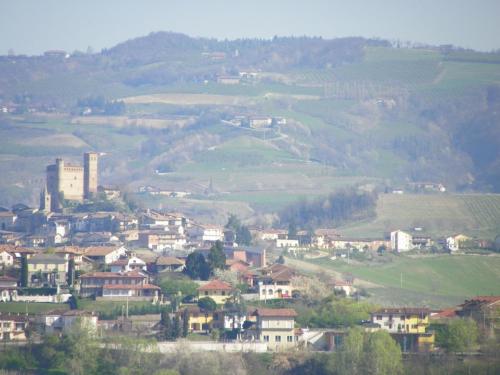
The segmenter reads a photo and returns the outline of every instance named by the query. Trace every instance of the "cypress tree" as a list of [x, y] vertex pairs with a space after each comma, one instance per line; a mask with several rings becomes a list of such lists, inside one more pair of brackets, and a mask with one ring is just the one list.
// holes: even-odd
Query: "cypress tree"
[[182, 337], [187, 337], [187, 336], [189, 332], [189, 314], [187, 309], [186, 308], [183, 312], [182, 321]]
[[28, 285], [28, 267], [26, 254], [22, 256], [21, 265], [21, 286], [23, 287], [27, 287]]

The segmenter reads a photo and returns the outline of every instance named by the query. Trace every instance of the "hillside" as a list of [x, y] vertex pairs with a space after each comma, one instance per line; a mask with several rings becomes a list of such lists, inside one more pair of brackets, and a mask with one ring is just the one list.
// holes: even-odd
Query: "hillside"
[[[424, 182], [441, 183], [451, 192], [500, 192], [500, 117], [500, 59], [498, 55], [436, 48], [395, 48], [385, 41], [350, 38], [330, 40], [306, 37], [224, 41], [191, 38], [181, 34], [156, 33], [129, 41], [95, 54], [74, 53], [70, 58], [7, 56], [0, 57], [0, 104], [12, 112], [0, 114], [0, 205], [10, 205], [29, 196], [33, 205], [43, 184], [44, 166], [58, 156], [79, 161], [81, 152], [91, 149], [107, 153], [102, 159], [101, 181], [106, 184], [116, 184], [133, 191], [144, 185], [193, 193], [188, 199], [135, 196], [144, 205], [183, 207], [193, 211], [201, 201], [212, 202], [220, 218], [233, 209], [246, 216], [273, 213], [292, 201], [326, 194], [340, 187], [356, 185], [368, 189], [398, 189]], [[423, 220], [429, 227], [489, 233], [497, 221], [491, 222], [482, 230], [481, 218], [472, 223], [465, 207], [440, 218], [464, 217], [457, 225], [439, 226], [439, 220]], [[81, 117], [83, 107], [78, 104], [100, 96], [109, 101], [124, 100], [125, 111], [114, 116], [101, 112]], [[262, 129], [233, 126], [230, 121], [236, 117], [257, 115], [285, 118], [287, 122]], [[372, 223], [363, 223], [358, 228], [374, 234], [386, 229], [390, 214], [380, 209], [378, 218]], [[219, 76], [233, 76], [241, 74], [240, 83], [231, 85], [218, 82]], [[434, 214], [430, 208], [428, 213], [401, 221], [407, 225]], [[420, 198], [433, 205], [449, 198], [425, 196]], [[214, 192], [205, 194], [211, 181]]]

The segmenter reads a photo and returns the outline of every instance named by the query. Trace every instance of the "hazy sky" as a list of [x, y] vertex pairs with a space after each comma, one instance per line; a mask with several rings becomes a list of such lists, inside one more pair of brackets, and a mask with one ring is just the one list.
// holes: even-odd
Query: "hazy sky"
[[295, 0], [184, 0], [180, 1], [160, 0], [0, 0], [0, 54], [6, 54], [11, 47], [16, 53], [37, 54], [49, 49], [86, 50], [89, 45], [96, 51], [116, 44], [131, 38], [162, 30], [180, 32], [193, 36], [225, 38], [303, 35], [330, 37], [355, 36], [375, 37], [416, 41], [432, 44], [452, 44], [480, 50], [500, 49], [500, 0]]

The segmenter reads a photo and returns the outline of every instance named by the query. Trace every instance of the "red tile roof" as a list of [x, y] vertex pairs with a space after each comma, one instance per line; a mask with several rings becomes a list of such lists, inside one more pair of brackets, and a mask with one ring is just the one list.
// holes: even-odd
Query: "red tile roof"
[[174, 257], [165, 256], [161, 256], [156, 260], [156, 264], [159, 265], [164, 266], [173, 265], [177, 265], [181, 266], [185, 264], [186, 263], [182, 260]]
[[143, 278], [147, 277], [137, 271], [134, 271], [136, 270], [125, 273], [107, 272], [95, 272], [87, 273], [81, 276], [81, 278]]
[[431, 317], [435, 319], [444, 318], [452, 318], [457, 316], [455, 307], [451, 308], [450, 308], [442, 310], [432, 315]]
[[430, 309], [426, 308], [419, 308], [404, 307], [400, 308], [383, 308], [378, 310], [371, 314], [411, 314], [430, 314]]
[[151, 289], [160, 290], [161, 288], [155, 285], [150, 284], [136, 285], [116, 284], [105, 284], [104, 286], [103, 284], [103, 289], [108, 289], [135, 290], [149, 290]]
[[220, 280], [216, 279], [215, 279], [211, 281], [210, 281], [204, 285], [198, 288], [198, 291], [222, 290], [227, 290], [229, 291], [233, 289], [231, 285], [230, 284]]
[[269, 317], [296, 317], [297, 315], [296, 311], [294, 309], [284, 308], [279, 309], [263, 308], [259, 308], [252, 314], [256, 316]]
[[87, 257], [92, 256], [105, 256], [118, 249], [120, 247], [116, 246], [92, 246], [94, 247], [89, 247], [85, 249], [85, 254]]

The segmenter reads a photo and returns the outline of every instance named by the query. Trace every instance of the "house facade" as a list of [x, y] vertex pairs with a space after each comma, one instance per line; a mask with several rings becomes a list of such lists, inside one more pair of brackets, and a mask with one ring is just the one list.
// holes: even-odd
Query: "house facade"
[[0, 268], [10, 267], [14, 265], [14, 257], [8, 252], [4, 250], [0, 250]]
[[223, 305], [226, 301], [232, 297], [232, 293], [233, 289], [230, 284], [220, 280], [215, 279], [198, 288], [198, 299], [209, 297], [215, 301], [217, 305]]
[[53, 254], [38, 254], [33, 256], [27, 260], [28, 274], [28, 285], [31, 287], [39, 287], [44, 286], [55, 287], [66, 284], [66, 282], [68, 267], [67, 261], [63, 258]]
[[159, 297], [160, 288], [155, 285], [149, 284], [147, 276], [140, 272], [135, 271], [121, 273], [109, 272], [94, 272], [85, 274], [80, 277], [80, 296], [85, 297], [91, 297], [115, 300], [127, 300], [152, 301], [156, 302]]
[[295, 329], [295, 318], [297, 315], [294, 309], [273, 309], [261, 308], [256, 310], [252, 315], [256, 318], [256, 323], [253, 331], [256, 337], [259, 341], [267, 343], [269, 351], [280, 351], [289, 350], [297, 346], [299, 337]]
[[27, 340], [26, 331], [28, 324], [28, 320], [25, 315], [5, 313], [0, 313], [0, 341], [23, 341]]
[[397, 230], [390, 233], [391, 249], [397, 252], [405, 252], [413, 249], [413, 244], [412, 235], [401, 230]]
[[123, 246], [93, 246], [86, 248], [84, 255], [88, 258], [100, 264], [106, 264], [108, 265], [116, 261], [122, 257], [126, 255], [127, 249]]

